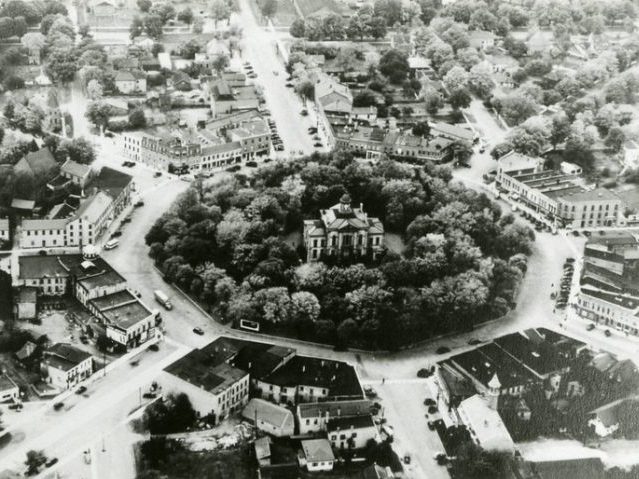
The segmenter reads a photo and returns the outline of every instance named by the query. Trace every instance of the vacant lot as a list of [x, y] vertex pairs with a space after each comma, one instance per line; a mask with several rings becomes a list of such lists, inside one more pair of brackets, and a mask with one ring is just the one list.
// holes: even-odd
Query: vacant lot
[[332, 13], [340, 15], [347, 13], [347, 9], [334, 0], [296, 0], [301, 11], [305, 18], [311, 15], [318, 13], [327, 14]]

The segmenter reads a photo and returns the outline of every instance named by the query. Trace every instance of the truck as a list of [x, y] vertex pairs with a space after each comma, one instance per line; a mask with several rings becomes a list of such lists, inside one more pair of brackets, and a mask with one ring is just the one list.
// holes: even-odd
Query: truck
[[172, 305], [169, 298], [165, 293], [160, 290], [155, 290], [154, 292], [154, 296], [156, 300], [168, 310], [172, 310]]

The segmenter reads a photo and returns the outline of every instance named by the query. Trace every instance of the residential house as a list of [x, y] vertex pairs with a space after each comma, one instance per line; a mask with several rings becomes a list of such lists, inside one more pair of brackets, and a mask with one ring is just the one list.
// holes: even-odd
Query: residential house
[[34, 343], [30, 341], [26, 341], [22, 347], [15, 353], [17, 360], [24, 365], [28, 361], [32, 358], [35, 353], [38, 346]]
[[176, 90], [187, 91], [192, 89], [192, 80], [189, 75], [182, 71], [177, 71], [173, 73], [171, 84]]
[[211, 103], [211, 108], [213, 119], [223, 115], [227, 115], [237, 111], [244, 111], [258, 108], [260, 104], [260, 98], [257, 90], [254, 85], [231, 86], [224, 78], [208, 83], [207, 87]]
[[468, 32], [469, 42], [471, 47], [481, 51], [485, 51], [490, 48], [494, 47], [495, 45], [496, 34], [492, 32], [488, 31], [480, 30], [472, 30]]
[[78, 163], [72, 160], [68, 159], [62, 166], [60, 170], [60, 175], [69, 180], [74, 184], [79, 185], [82, 189], [87, 185], [91, 177], [91, 170], [90, 166]]
[[636, 414], [639, 409], [639, 397], [636, 396], [617, 400], [593, 410], [589, 414], [588, 424], [593, 430], [596, 435], [600, 437], [608, 437], [618, 430], [620, 426], [620, 421], [619, 417], [623, 414], [625, 418], [630, 413]]
[[327, 439], [312, 439], [310, 440], [304, 440], [301, 442], [302, 450], [302, 455], [300, 458], [300, 465], [305, 466], [309, 472], [324, 471], [330, 471], [333, 469], [335, 458], [331, 445]]
[[340, 83], [327, 75], [323, 74], [319, 76], [315, 85], [314, 94], [315, 102], [319, 110], [325, 114], [339, 114], [347, 116], [351, 113], [353, 105], [353, 97], [348, 87]]
[[31, 320], [37, 318], [37, 288], [33, 287], [24, 287], [20, 288], [16, 302], [17, 316], [18, 320]]
[[41, 370], [45, 381], [53, 387], [63, 391], [71, 388], [90, 376], [93, 372], [93, 359], [92, 355], [67, 343], [56, 343], [45, 351], [41, 363]]
[[300, 435], [307, 435], [322, 432], [326, 432], [328, 421], [334, 418], [369, 416], [371, 415], [372, 402], [366, 399], [351, 400], [327, 401], [298, 404], [296, 408], [296, 418], [298, 425], [298, 431]]
[[317, 261], [325, 254], [331, 256], [364, 256], [369, 255], [374, 259], [381, 253], [384, 247], [384, 226], [378, 218], [368, 216], [364, 211], [362, 205], [358, 208], [352, 208], [350, 197], [346, 194], [341, 198], [339, 203], [328, 209], [319, 211], [321, 216], [319, 220], [304, 220], [304, 240], [307, 251], [307, 261]]
[[19, 388], [17, 384], [6, 374], [0, 374], [0, 403], [15, 402], [19, 401], [20, 396], [19, 392]]
[[116, 88], [120, 93], [125, 95], [138, 94], [142, 94], [146, 92], [147, 86], [146, 74], [144, 72], [137, 70], [119, 70], [116, 74], [114, 80]]
[[132, 176], [105, 166], [101, 169], [99, 173], [90, 184], [105, 192], [111, 197], [112, 201], [109, 212], [115, 219], [122, 211], [126, 207], [131, 203], [132, 192], [135, 188]]
[[3, 243], [6, 243], [10, 242], [10, 224], [8, 218], [0, 218], [0, 249], [4, 249]]
[[89, 0], [87, 7], [91, 14], [97, 17], [113, 17], [117, 15], [119, 9], [115, 2], [111, 0]]
[[295, 423], [293, 415], [290, 410], [284, 407], [276, 405], [268, 401], [257, 398], [252, 398], [242, 411], [242, 417], [246, 420], [254, 424], [256, 428], [273, 436], [278, 437], [289, 437], [295, 434]]
[[382, 467], [376, 464], [371, 464], [362, 471], [361, 475], [362, 479], [391, 479], [395, 477], [390, 467]]
[[434, 70], [429, 59], [419, 55], [417, 56], [408, 56], [409, 76], [412, 78], [419, 79], [425, 76], [430, 76], [434, 74]]
[[36, 192], [36, 199], [42, 194], [37, 189], [42, 187], [58, 173], [58, 166], [51, 151], [46, 147], [37, 151], [28, 153], [14, 165], [14, 172], [17, 174], [24, 174], [35, 180]]

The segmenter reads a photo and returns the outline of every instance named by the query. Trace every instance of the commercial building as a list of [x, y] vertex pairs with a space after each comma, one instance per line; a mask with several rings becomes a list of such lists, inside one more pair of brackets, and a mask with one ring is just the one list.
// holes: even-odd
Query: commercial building
[[482, 448], [486, 450], [496, 450], [514, 453], [515, 449], [514, 443], [499, 414], [495, 408], [490, 406], [490, 402], [480, 395], [475, 395], [462, 401], [457, 409], [461, 421], [466, 427], [473, 441]]
[[307, 255], [307, 261], [318, 261], [323, 255], [349, 257], [364, 257], [368, 255], [375, 259], [384, 249], [384, 226], [377, 217], [369, 217], [363, 210], [362, 204], [359, 208], [352, 207], [350, 197], [345, 194], [336, 205], [326, 210], [320, 210], [320, 220], [305, 220], [303, 234]]
[[600, 324], [612, 327], [619, 330], [636, 336], [639, 335], [639, 297], [613, 293], [585, 287], [579, 293], [575, 310], [580, 316]]
[[331, 444], [335, 449], [341, 450], [364, 449], [370, 441], [379, 441], [379, 436], [377, 428], [374, 423], [372, 416], [368, 415], [345, 417], [334, 417], [327, 422], [326, 431], [329, 440]]
[[270, 129], [263, 118], [254, 116], [254, 110], [251, 110], [251, 115], [246, 115], [249, 119], [238, 122], [235, 114], [228, 120], [220, 118], [211, 122], [207, 128], [198, 130], [157, 128], [133, 132], [123, 132], [121, 145], [124, 155], [132, 160], [142, 162], [156, 169], [169, 170], [176, 168], [186, 168], [189, 172], [209, 171], [221, 169], [270, 153]]
[[357, 155], [372, 159], [378, 158], [383, 154], [393, 158], [419, 163], [427, 162], [442, 163], [450, 159], [450, 150], [453, 140], [440, 136], [429, 138], [418, 137], [407, 131], [403, 132], [398, 129], [385, 130], [375, 126], [359, 126], [355, 127], [347, 126], [336, 133], [336, 143], [337, 147], [350, 151]]
[[559, 170], [543, 170], [543, 159], [527, 157], [517, 153], [511, 152], [501, 157], [498, 163], [496, 183], [498, 188], [515, 200], [520, 201], [526, 206], [543, 215], [560, 227], [573, 228], [589, 228], [605, 226], [615, 226], [622, 223], [622, 200], [612, 192], [604, 188], [589, 189], [584, 186], [582, 177], [575, 173], [569, 173]]
[[260, 96], [255, 86], [248, 84], [231, 86], [227, 80], [219, 79], [208, 84], [208, 92], [211, 104], [211, 111], [214, 118], [232, 113], [238, 111], [257, 109], [260, 103]]
[[3, 242], [5, 243], [10, 241], [10, 228], [9, 219], [7, 218], [0, 218], [0, 245], [1, 247]]
[[43, 353], [43, 358], [41, 362], [41, 371], [45, 381], [53, 387], [61, 390], [65, 390], [73, 387], [90, 376], [93, 372], [93, 358], [90, 354], [67, 343], [56, 343]]
[[20, 396], [19, 393], [19, 388], [17, 384], [6, 374], [0, 374], [0, 403], [4, 403], [12, 401], [18, 401]]

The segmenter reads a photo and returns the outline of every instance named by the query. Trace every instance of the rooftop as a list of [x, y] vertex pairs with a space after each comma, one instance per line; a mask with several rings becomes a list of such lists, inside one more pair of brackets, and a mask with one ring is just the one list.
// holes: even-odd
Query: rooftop
[[327, 432], [346, 430], [352, 428], [357, 429], [375, 427], [372, 416], [370, 414], [362, 416], [340, 417], [334, 417], [327, 422]]
[[301, 445], [307, 462], [333, 462], [335, 459], [331, 445], [327, 439], [313, 439], [311, 440], [305, 440], [301, 442]]
[[489, 450], [493, 450], [514, 451], [514, 443], [498, 412], [494, 409], [490, 408], [487, 401], [478, 394], [462, 401], [458, 408], [465, 424], [472, 429], [482, 448]]
[[613, 192], [605, 188], [597, 188], [589, 191], [570, 192], [561, 196], [565, 202], [575, 202], [598, 201], [617, 201], [621, 202], [621, 199]]
[[519, 333], [512, 333], [495, 339], [494, 342], [504, 350], [517, 359], [530, 369], [540, 376], [543, 376], [560, 370], [566, 366], [565, 360], [559, 356], [551, 344], [544, 341], [536, 344], [532, 342]]
[[371, 413], [372, 402], [366, 399], [359, 400], [304, 403], [297, 405], [297, 413], [300, 418], [331, 417], [343, 417], [367, 415]]
[[284, 407], [276, 405], [268, 401], [257, 398], [251, 399], [242, 412], [242, 417], [250, 421], [261, 420], [277, 428], [287, 428], [294, 429], [294, 417], [292, 413]]
[[93, 356], [90, 354], [67, 343], [56, 343], [44, 352], [44, 361], [51, 366], [62, 370], [67, 371], [75, 367]]
[[120, 194], [132, 181], [132, 176], [105, 166], [101, 170], [91, 184], [106, 192], [113, 198], [117, 198]]
[[87, 175], [90, 171], [90, 166], [78, 163], [72, 160], [68, 160], [61, 166], [61, 172], [77, 177], [83, 177]]
[[530, 462], [530, 469], [537, 476], [533, 476], [540, 479], [599, 479], [604, 476], [604, 465], [599, 457], [571, 459], [548, 461], [538, 461]]

